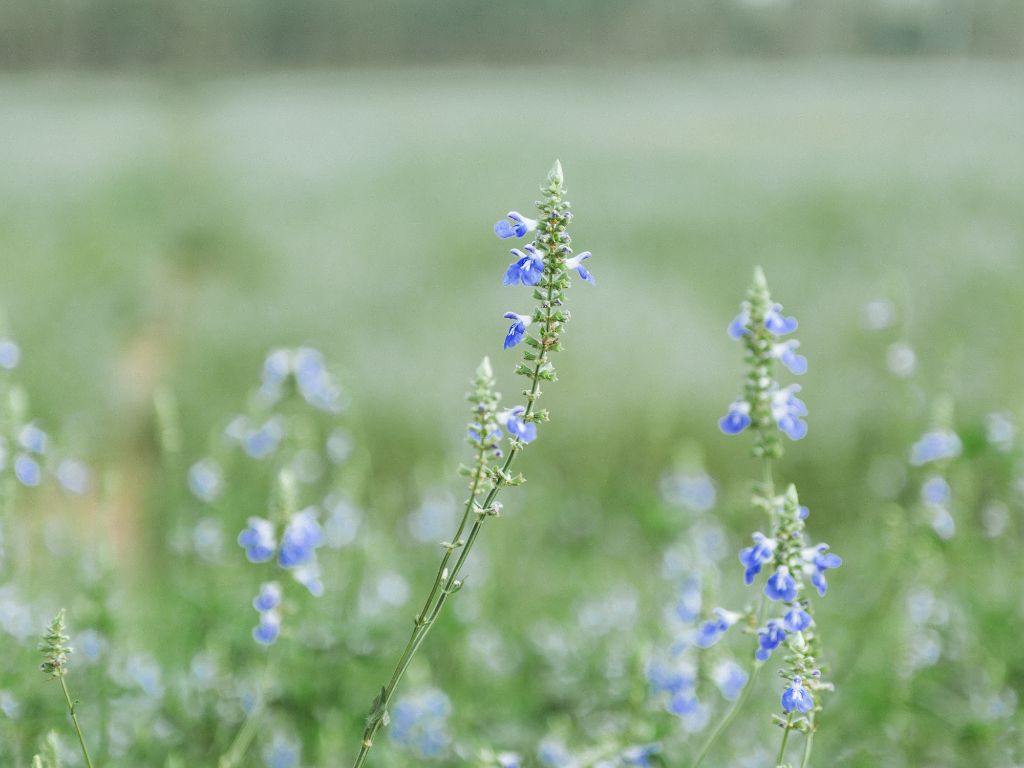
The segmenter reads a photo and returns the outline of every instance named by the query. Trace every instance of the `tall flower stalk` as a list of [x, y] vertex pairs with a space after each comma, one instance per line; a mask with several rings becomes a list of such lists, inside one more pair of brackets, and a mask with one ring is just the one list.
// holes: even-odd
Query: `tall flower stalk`
[[77, 701], [72, 699], [65, 680], [72, 648], [68, 645], [69, 637], [66, 633], [64, 618], [66, 612], [62, 609], [54, 618], [43, 637], [39, 646], [43, 659], [39, 669], [51, 678], [59, 681], [87, 768], [94, 768], [76, 712]]
[[782, 314], [782, 305], [773, 302], [763, 271], [757, 269], [746, 301], [729, 328], [729, 336], [743, 342], [748, 371], [743, 395], [731, 404], [718, 426], [730, 436], [748, 430], [754, 433], [753, 456], [761, 461], [762, 477], [753, 490], [752, 505], [767, 517], [768, 534], [758, 531], [752, 535], [752, 545], [739, 552], [745, 583], [751, 586], [763, 571], [767, 574], [758, 607], [748, 609], [745, 616], [717, 608], [715, 617], [700, 629], [701, 648], [714, 644], [734, 624], [742, 622], [758, 641], [747, 686], [711, 732], [695, 760], [694, 767], [700, 766], [719, 737], [724, 734], [750, 696], [756, 676], [778, 648], [783, 647], [788, 651], [779, 674], [786, 684], [779, 703], [783, 714], [774, 719], [783, 731], [776, 764], [783, 765], [791, 731], [798, 730], [806, 736], [800, 766], [808, 765], [822, 692], [833, 687], [823, 679], [820, 664], [820, 641], [809, 596], [808, 583], [823, 597], [827, 589], [825, 572], [842, 564], [825, 544], [810, 546], [804, 529], [809, 510], [800, 503], [795, 485], [790, 484], [781, 494], [776, 491], [772, 465], [785, 452], [780, 432], [795, 441], [807, 435], [806, 406], [797, 396], [800, 385], [781, 386], [775, 379], [776, 361], [798, 376], [807, 371], [807, 359], [797, 353], [799, 341], [779, 339], [797, 330], [797, 320]]
[[522, 238], [533, 232], [534, 240], [521, 249], [511, 249], [514, 260], [505, 273], [504, 284], [531, 286], [535, 306], [530, 314], [506, 313], [505, 318], [512, 320], [502, 347], [507, 350], [525, 342], [523, 356], [515, 372], [528, 380], [523, 404], [502, 411], [489, 358], [485, 358], [478, 368], [468, 397], [472, 413], [466, 435], [473, 452], [472, 463], [459, 471], [467, 477], [469, 492], [459, 525], [451, 539], [442, 544], [443, 556], [422, 607], [415, 617], [412, 633], [387, 683], [382, 686], [372, 704], [354, 768], [362, 767], [378, 733], [390, 723], [389, 707], [402, 678], [450, 598], [462, 588], [462, 570], [486, 522], [500, 513], [499, 494], [503, 488], [521, 484], [525, 478], [511, 472], [515, 459], [537, 435], [537, 425], [548, 420], [548, 412], [537, 408], [543, 382], [556, 381], [552, 356], [562, 349], [560, 341], [570, 314], [563, 308], [572, 270], [589, 283], [594, 280], [582, 263], [591, 255], [587, 251], [574, 256], [567, 228], [572, 216], [565, 192], [562, 166], [556, 161], [541, 189], [542, 199], [536, 203], [540, 216], [534, 221], [513, 210], [493, 227], [500, 238]]

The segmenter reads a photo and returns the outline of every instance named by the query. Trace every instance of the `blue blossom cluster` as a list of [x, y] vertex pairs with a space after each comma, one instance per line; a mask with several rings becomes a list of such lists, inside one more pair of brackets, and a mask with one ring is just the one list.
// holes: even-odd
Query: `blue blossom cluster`
[[293, 383], [300, 395], [312, 406], [331, 413], [339, 413], [343, 406], [343, 392], [327, 367], [321, 351], [308, 347], [300, 347], [295, 349], [282, 348], [271, 351], [264, 362], [260, 390], [272, 403], [280, 400], [284, 395], [289, 383]]
[[245, 550], [246, 558], [253, 563], [264, 563], [276, 558], [277, 564], [282, 568], [290, 571], [295, 580], [304, 585], [313, 596], [322, 596], [324, 589], [316, 556], [316, 550], [324, 544], [323, 530], [318, 520], [318, 510], [314, 507], [308, 507], [290, 516], [285, 523], [278, 540], [278, 526], [270, 520], [260, 517], [249, 517], [246, 528], [237, 536], [238, 544]]
[[751, 426], [760, 433], [756, 449], [757, 455], [779, 455], [780, 449], [775, 448], [772, 430], [777, 429], [793, 440], [801, 440], [807, 434], [807, 424], [803, 419], [807, 414], [807, 407], [797, 395], [801, 388], [797, 383], [782, 387], [774, 378], [774, 362], [781, 362], [792, 374], [801, 375], [807, 372], [807, 359], [796, 351], [801, 344], [795, 340], [779, 341], [779, 337], [794, 333], [798, 326], [797, 319], [783, 315], [783, 306], [772, 301], [762, 272], [758, 269], [748, 300], [742, 303], [740, 312], [728, 327], [730, 337], [744, 342], [748, 355], [749, 370], [744, 395], [730, 405], [727, 413], [719, 422], [720, 430], [734, 436]]
[[451, 736], [448, 729], [448, 722], [452, 709], [448, 696], [439, 689], [431, 688], [399, 698], [395, 703], [391, 712], [390, 739], [395, 744], [419, 758], [440, 760], [446, 756], [451, 746]]
[[282, 591], [279, 582], [265, 582], [261, 587], [252, 604], [259, 615], [258, 625], [253, 630], [253, 636], [256, 641], [264, 645], [271, 645], [277, 638], [280, 631], [281, 621], [279, 608], [281, 603]]

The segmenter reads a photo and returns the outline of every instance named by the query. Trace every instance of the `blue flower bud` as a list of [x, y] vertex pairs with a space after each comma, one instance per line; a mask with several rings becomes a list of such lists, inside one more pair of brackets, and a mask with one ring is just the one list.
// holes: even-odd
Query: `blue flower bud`
[[591, 252], [585, 251], [566, 260], [565, 265], [566, 269], [571, 270], [575, 269], [580, 278], [585, 281], [592, 284], [596, 284], [596, 281], [590, 272], [582, 264], [582, 262], [592, 257]]
[[788, 334], [794, 332], [798, 327], [798, 323], [796, 319], [792, 317], [786, 317], [781, 314], [783, 308], [781, 304], [775, 303], [765, 314], [764, 325], [767, 330], [773, 334], [779, 336]]
[[727, 413], [719, 422], [719, 428], [723, 433], [733, 435], [738, 434], [744, 430], [751, 424], [750, 411], [750, 404], [742, 400], [736, 400], [731, 404]]
[[27, 454], [21, 453], [16, 456], [14, 463], [14, 473], [18, 480], [24, 485], [30, 487], [36, 487], [41, 483], [42, 477], [42, 472], [39, 463], [33, 458]]
[[282, 594], [282, 590], [279, 582], [266, 582], [261, 585], [259, 592], [253, 601], [253, 607], [258, 611], [262, 613], [275, 609], [280, 605]]
[[278, 557], [278, 562], [282, 567], [289, 568], [305, 564], [312, 560], [316, 548], [321, 546], [323, 539], [322, 530], [315, 516], [315, 512], [311, 507], [295, 514], [289, 522], [282, 536], [281, 545]]
[[528, 233], [536, 230], [538, 222], [534, 220], [527, 218], [515, 211], [512, 211], [507, 214], [508, 221], [502, 220], [495, 223], [494, 228], [495, 233], [502, 239], [513, 237], [522, 238]]
[[764, 593], [770, 600], [779, 600], [785, 602], [791, 602], [796, 599], [797, 591], [795, 582], [786, 566], [780, 566], [776, 572], [771, 576], [768, 579], [764, 589]]
[[256, 563], [265, 562], [271, 559], [276, 549], [276, 544], [273, 524], [267, 519], [256, 517], [250, 517], [247, 522], [248, 527], [241, 532], [237, 538], [237, 543], [245, 549], [247, 559], [251, 562]]
[[784, 712], [789, 713], [795, 711], [806, 713], [813, 708], [814, 702], [810, 693], [802, 684], [801, 677], [797, 676], [792, 679], [792, 685], [786, 689], [781, 698], [781, 704]]
[[260, 614], [260, 619], [258, 625], [252, 630], [253, 637], [258, 643], [269, 646], [275, 642], [279, 635], [280, 629], [280, 615], [275, 611], [268, 611]]
[[506, 312], [503, 317], [514, 321], [510, 327], [506, 335], [503, 346], [504, 349], [509, 349], [519, 344], [525, 336], [526, 328], [531, 324], [532, 320], [531, 316], [522, 315], [512, 312]]

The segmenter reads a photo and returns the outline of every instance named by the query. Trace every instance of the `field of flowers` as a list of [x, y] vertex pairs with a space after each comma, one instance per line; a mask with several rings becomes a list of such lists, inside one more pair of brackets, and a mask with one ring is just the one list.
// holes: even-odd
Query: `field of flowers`
[[441, 69], [300, 73], [195, 82], [103, 76], [7, 75], [0, 79], [0, 645], [0, 766], [314, 767], [447, 765], [498, 768], [1024, 766], [1024, 597], [1024, 224], [1024, 71], [1017, 63], [831, 63], [670, 66], [622, 71]]

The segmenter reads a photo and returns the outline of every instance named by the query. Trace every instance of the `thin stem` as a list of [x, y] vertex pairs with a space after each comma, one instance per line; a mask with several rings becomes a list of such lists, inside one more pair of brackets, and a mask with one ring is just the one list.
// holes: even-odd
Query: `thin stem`
[[776, 766], [782, 766], [791, 727], [793, 715], [791, 711], [787, 716], [787, 720], [783, 730], [783, 735], [778, 755], [776, 761]]
[[719, 737], [724, 733], [735, 718], [749, 697], [762, 664], [755, 662], [746, 685], [741, 694], [735, 701], [719, 723], [706, 740], [693, 764], [692, 768], [698, 768], [702, 763]]
[[60, 682], [68, 707], [69, 713], [77, 734], [81, 749], [87, 768], [94, 768], [90, 756], [84, 738], [75, 710], [75, 704], [72, 700], [62, 674], [57, 676]]
[[268, 649], [257, 700], [247, 713], [238, 732], [227, 750], [220, 758], [218, 762], [218, 768], [233, 768], [241, 761], [257, 733], [258, 715], [262, 712], [265, 702], [265, 693], [270, 673], [272, 650]]
[[814, 732], [815, 732], [815, 719], [813, 713], [812, 713], [806, 734], [802, 759], [801, 761], [800, 768], [807, 768], [809, 762], [812, 749]]
[[[480, 481], [483, 477], [483, 458], [482, 449], [477, 458], [477, 472], [463, 516], [455, 536], [442, 561], [429, 594], [415, 622], [413, 631], [383, 693], [379, 709], [386, 712], [401, 680], [438, 617], [449, 596], [454, 593], [459, 575], [481, 530], [489, 510], [498, 494], [507, 481], [510, 469], [523, 444], [517, 440], [512, 443], [503, 466], [497, 471], [491, 488], [480, 507], [472, 526], [466, 541], [449, 573], [445, 575], [446, 568], [474, 509]], [[556, 274], [551, 274], [548, 279], [541, 350], [537, 357], [522, 419], [528, 422], [539, 394], [540, 374], [547, 361], [548, 349], [544, 342], [549, 336], [554, 319], [552, 309]], [[377, 718], [367, 728], [353, 768], [361, 768], [372, 746], [374, 738], [383, 725], [383, 718]]]

